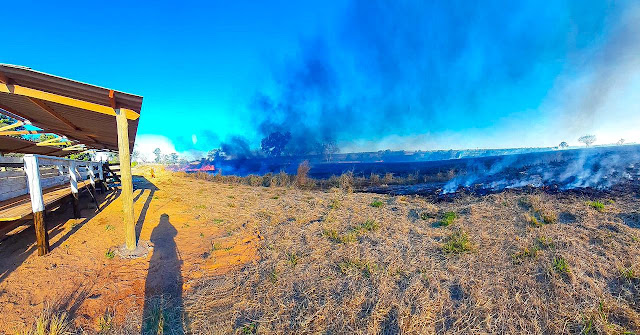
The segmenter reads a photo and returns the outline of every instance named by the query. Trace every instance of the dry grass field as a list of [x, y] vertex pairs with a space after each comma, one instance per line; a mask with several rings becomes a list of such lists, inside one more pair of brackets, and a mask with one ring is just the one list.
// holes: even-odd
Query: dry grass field
[[40, 258], [23, 250], [33, 231], [29, 229], [0, 243], [0, 307], [0, 324], [10, 333], [33, 326], [38, 313], [47, 309], [46, 320], [66, 313], [68, 333], [128, 334], [132, 333], [165, 334], [278, 334], [283, 333], [428, 334], [437, 333], [628, 334], [640, 332], [640, 197], [635, 190], [617, 194], [569, 192], [550, 194], [537, 190], [504, 192], [485, 196], [461, 195], [444, 200], [348, 192], [340, 188], [313, 190], [275, 186], [269, 187], [206, 181], [179, 174], [158, 171], [153, 179], [147, 167], [137, 171], [147, 182], [137, 178], [136, 205], [141, 241], [149, 241], [154, 248], [147, 258], [128, 260], [108, 253], [124, 239], [117, 199], [97, 213], [89, 209], [82, 212], [89, 218], [81, 225], [61, 213], [56, 215], [58, 233], [51, 237], [52, 253]]

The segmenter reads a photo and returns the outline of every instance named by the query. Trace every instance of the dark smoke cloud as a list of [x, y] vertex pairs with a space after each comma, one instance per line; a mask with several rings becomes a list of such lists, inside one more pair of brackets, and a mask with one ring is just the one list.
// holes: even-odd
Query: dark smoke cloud
[[[286, 149], [287, 155], [320, 154], [324, 143], [347, 143], [356, 140], [377, 141], [388, 135], [410, 135], [488, 127], [511, 112], [537, 108], [547, 97], [558, 75], [593, 68], [597, 77], [610, 77], [619, 73], [619, 69], [606, 68], [609, 64], [629, 55], [629, 50], [638, 50], [638, 23], [622, 15], [631, 6], [631, 2], [591, 1], [516, 2], [512, 1], [394, 1], [354, 0], [342, 16], [334, 35], [325, 35], [301, 41], [299, 53], [293, 56], [274, 72], [274, 89], [257, 92], [247, 107], [256, 114], [255, 130], [263, 138], [274, 132], [291, 133], [291, 139]], [[241, 155], [254, 153], [248, 147], [248, 142], [236, 138], [222, 146], [230, 150], [240, 150]], [[600, 103], [584, 97], [581, 109], [594, 108]], [[612, 32], [613, 36], [602, 53], [594, 53], [602, 40], [607, 41]], [[622, 17], [624, 23], [618, 28], [613, 28]], [[589, 91], [607, 90], [603, 85]]]

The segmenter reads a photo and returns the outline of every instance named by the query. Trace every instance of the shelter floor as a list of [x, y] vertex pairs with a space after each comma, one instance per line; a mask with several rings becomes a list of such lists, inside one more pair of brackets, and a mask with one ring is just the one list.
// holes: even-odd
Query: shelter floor
[[[203, 209], [194, 206], [204, 193], [207, 186], [197, 180], [175, 177], [163, 171], [156, 171], [154, 178], [147, 167], [134, 169], [134, 208], [137, 221], [136, 231], [141, 242], [151, 241], [155, 248], [145, 257], [134, 259], [122, 259], [111, 252], [124, 243], [124, 227], [122, 221], [122, 206], [119, 196], [119, 190], [98, 195], [100, 211], [96, 211], [87, 194], [80, 199], [81, 219], [73, 219], [71, 205], [63, 206], [46, 217], [52, 251], [44, 257], [37, 256], [33, 226], [17, 228], [12, 235], [0, 242], [0, 333], [13, 333], [31, 324], [43, 310], [66, 310], [76, 326], [97, 331], [105, 315], [112, 315], [116, 325], [129, 318], [141, 319], [145, 300], [152, 293], [162, 293], [163, 277], [168, 265], [175, 262], [182, 286], [178, 290], [186, 295], [193, 282], [204, 275], [222, 273], [255, 257], [255, 242], [257, 237], [240, 233], [230, 236], [226, 230], [211, 224], [211, 216], [217, 215], [215, 210], [203, 214]], [[203, 253], [211, 252], [213, 244], [222, 242], [228, 247], [216, 258], [214, 266], [210, 257], [202, 257]], [[166, 257], [166, 246], [174, 247], [177, 260], [161, 259], [154, 264], [154, 254], [159, 252], [160, 258]]]

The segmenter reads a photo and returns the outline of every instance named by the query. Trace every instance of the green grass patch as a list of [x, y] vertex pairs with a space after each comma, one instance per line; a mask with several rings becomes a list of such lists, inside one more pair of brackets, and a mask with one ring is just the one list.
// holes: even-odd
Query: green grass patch
[[370, 203], [370, 206], [375, 208], [379, 208], [383, 206], [383, 202], [379, 200], [374, 200], [374, 201]]
[[637, 277], [636, 276], [636, 275], [631, 267], [627, 268], [623, 267], [621, 268], [620, 269], [620, 273], [621, 277], [627, 280], [631, 280]]
[[222, 219], [213, 219], [213, 223], [216, 224], [220, 224], [224, 222], [224, 220]]
[[239, 334], [248, 335], [253, 334], [257, 334], [257, 324], [255, 323], [250, 323], [242, 326], [239, 330]]
[[442, 226], [449, 226], [453, 224], [458, 217], [458, 215], [454, 212], [449, 211], [449, 212], [444, 213], [441, 220], [439, 221], [439, 225]]
[[552, 267], [554, 271], [560, 274], [567, 274], [571, 271], [570, 270], [568, 263], [563, 257], [559, 256], [554, 258], [552, 262]]
[[598, 211], [599, 212], [603, 212], [605, 208], [605, 204], [599, 201], [591, 201], [587, 203], [588, 206]]
[[288, 253], [287, 258], [288, 263], [293, 267], [295, 267], [298, 263], [299, 257], [294, 253]]
[[341, 205], [340, 201], [336, 199], [332, 199], [329, 205], [329, 208], [332, 209], [337, 209], [341, 207]]
[[353, 229], [359, 233], [363, 231], [375, 231], [379, 229], [379, 224], [375, 221], [371, 219], [367, 219], [364, 223], [360, 224], [356, 229]]
[[205, 209], [208, 207], [205, 205], [198, 205], [194, 206], [194, 209]]
[[113, 231], [115, 230], [115, 226], [111, 225], [106, 225], [105, 230], [108, 231]]
[[446, 241], [443, 246], [443, 250], [447, 253], [461, 253], [469, 251], [472, 249], [472, 245], [470, 241], [467, 233], [463, 231], [456, 231], [447, 237]]
[[111, 250], [107, 250], [105, 254], [105, 257], [108, 259], [113, 259], [115, 256], [115, 251]]

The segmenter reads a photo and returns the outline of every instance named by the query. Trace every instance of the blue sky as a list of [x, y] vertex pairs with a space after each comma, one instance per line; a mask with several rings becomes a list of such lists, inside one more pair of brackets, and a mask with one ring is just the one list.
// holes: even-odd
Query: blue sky
[[339, 1], [290, 1], [122, 2], [96, 3], [84, 1], [57, 2], [23, 1], [3, 5], [6, 30], [0, 62], [27, 66], [41, 71], [145, 96], [137, 141], [143, 152], [159, 145], [164, 150], [196, 155], [239, 137], [251, 147], [259, 147], [260, 139], [274, 131], [291, 131], [296, 151], [307, 151], [329, 141], [337, 143], [342, 151], [364, 151], [386, 149], [429, 149], [546, 146], [556, 145], [563, 140], [575, 145], [578, 136], [594, 132], [601, 142], [640, 141], [640, 11], [636, 1], [555, 1], [543, 4], [539, 1], [483, 1], [482, 6], [466, 1], [388, 1]]

